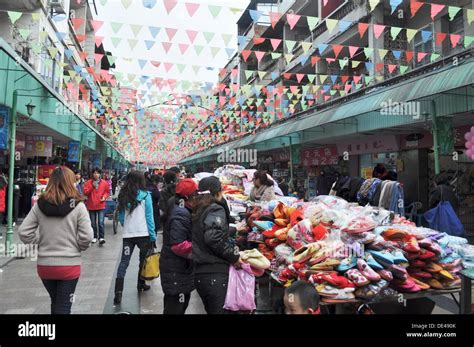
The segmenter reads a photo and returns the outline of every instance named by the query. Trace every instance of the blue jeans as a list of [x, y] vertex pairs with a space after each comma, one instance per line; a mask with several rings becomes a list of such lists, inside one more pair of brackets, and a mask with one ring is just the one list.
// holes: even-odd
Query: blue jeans
[[[105, 214], [105, 210], [99, 210], [95, 211], [89, 211], [91, 221], [93, 230], [94, 232], [94, 238], [104, 238], [104, 226]], [[97, 229], [97, 225], [98, 223], [98, 227]]]
[[79, 279], [69, 280], [48, 280], [42, 279], [42, 281], [51, 298], [51, 314], [71, 314], [71, 307], [74, 300], [74, 293]]
[[139, 260], [138, 283], [145, 283], [145, 281], [140, 279], [140, 273], [145, 259], [151, 246], [151, 242], [149, 237], [136, 237], [132, 238], [123, 238], [123, 247], [121, 259], [118, 269], [117, 274], [117, 278], [125, 278], [127, 268], [128, 268], [135, 246], [136, 246], [140, 249]]

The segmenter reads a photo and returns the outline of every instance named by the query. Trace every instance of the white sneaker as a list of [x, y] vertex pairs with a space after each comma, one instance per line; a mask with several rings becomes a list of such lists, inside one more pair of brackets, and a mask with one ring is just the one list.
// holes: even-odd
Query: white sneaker
[[99, 238], [99, 244], [101, 245], [105, 244], [105, 239], [101, 238], [100, 240]]
[[97, 238], [93, 238], [91, 242], [93, 243], [97, 243]]

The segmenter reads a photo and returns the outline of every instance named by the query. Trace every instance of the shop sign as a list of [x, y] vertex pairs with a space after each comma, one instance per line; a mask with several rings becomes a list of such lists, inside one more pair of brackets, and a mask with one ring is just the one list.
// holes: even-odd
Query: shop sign
[[339, 162], [338, 148], [334, 146], [321, 148], [313, 149], [305, 149], [301, 151], [301, 158], [303, 166], [316, 166], [333, 165], [337, 165]]
[[343, 141], [337, 144], [338, 151], [341, 155], [346, 152], [350, 155], [369, 154], [374, 153], [378, 153], [397, 152], [399, 149], [399, 145], [397, 139], [395, 135], [388, 135], [386, 136], [369, 136], [361, 140]]
[[276, 162], [286, 162], [290, 160], [290, 156], [288, 151], [284, 150], [282, 151], [280, 151], [273, 154], [273, 161]]
[[30, 157], [38, 156], [39, 157], [51, 157], [53, 149], [53, 138], [50, 136], [26, 136], [26, 145], [25, 156]]
[[80, 143], [79, 141], [70, 141], [68, 147], [68, 162], [77, 162], [79, 161]]
[[274, 168], [272, 177], [275, 178], [288, 177], [289, 175], [289, 170], [287, 169], [275, 169]]
[[39, 166], [38, 167], [38, 180], [40, 180], [49, 179], [49, 178], [54, 170], [57, 166], [58, 165], [41, 165]]
[[0, 107], [0, 150], [6, 150], [8, 146], [8, 108], [4, 107]]

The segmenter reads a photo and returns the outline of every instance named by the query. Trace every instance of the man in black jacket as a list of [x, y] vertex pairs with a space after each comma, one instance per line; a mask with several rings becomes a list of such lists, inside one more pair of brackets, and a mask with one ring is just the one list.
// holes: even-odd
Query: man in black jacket
[[194, 289], [193, 267], [191, 259], [192, 249], [192, 219], [191, 212], [193, 204], [193, 199], [198, 187], [196, 183], [191, 179], [186, 179], [179, 182], [176, 187], [176, 196], [168, 201], [168, 215], [163, 234], [163, 244], [161, 252], [160, 264], [161, 282], [164, 293], [164, 309], [163, 314], [184, 314], [189, 303], [191, 293]]

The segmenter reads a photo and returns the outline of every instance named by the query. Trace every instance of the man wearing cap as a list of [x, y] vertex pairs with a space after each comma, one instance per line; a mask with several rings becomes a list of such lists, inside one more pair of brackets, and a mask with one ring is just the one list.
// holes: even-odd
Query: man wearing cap
[[161, 252], [160, 267], [162, 288], [164, 292], [164, 309], [163, 314], [184, 314], [189, 303], [191, 293], [194, 289], [193, 266], [191, 259], [192, 245], [192, 217], [191, 213], [193, 206], [194, 197], [198, 187], [195, 181], [191, 179], [183, 179], [176, 184], [176, 196], [168, 200], [166, 224], [164, 224], [163, 239], [163, 246]]

